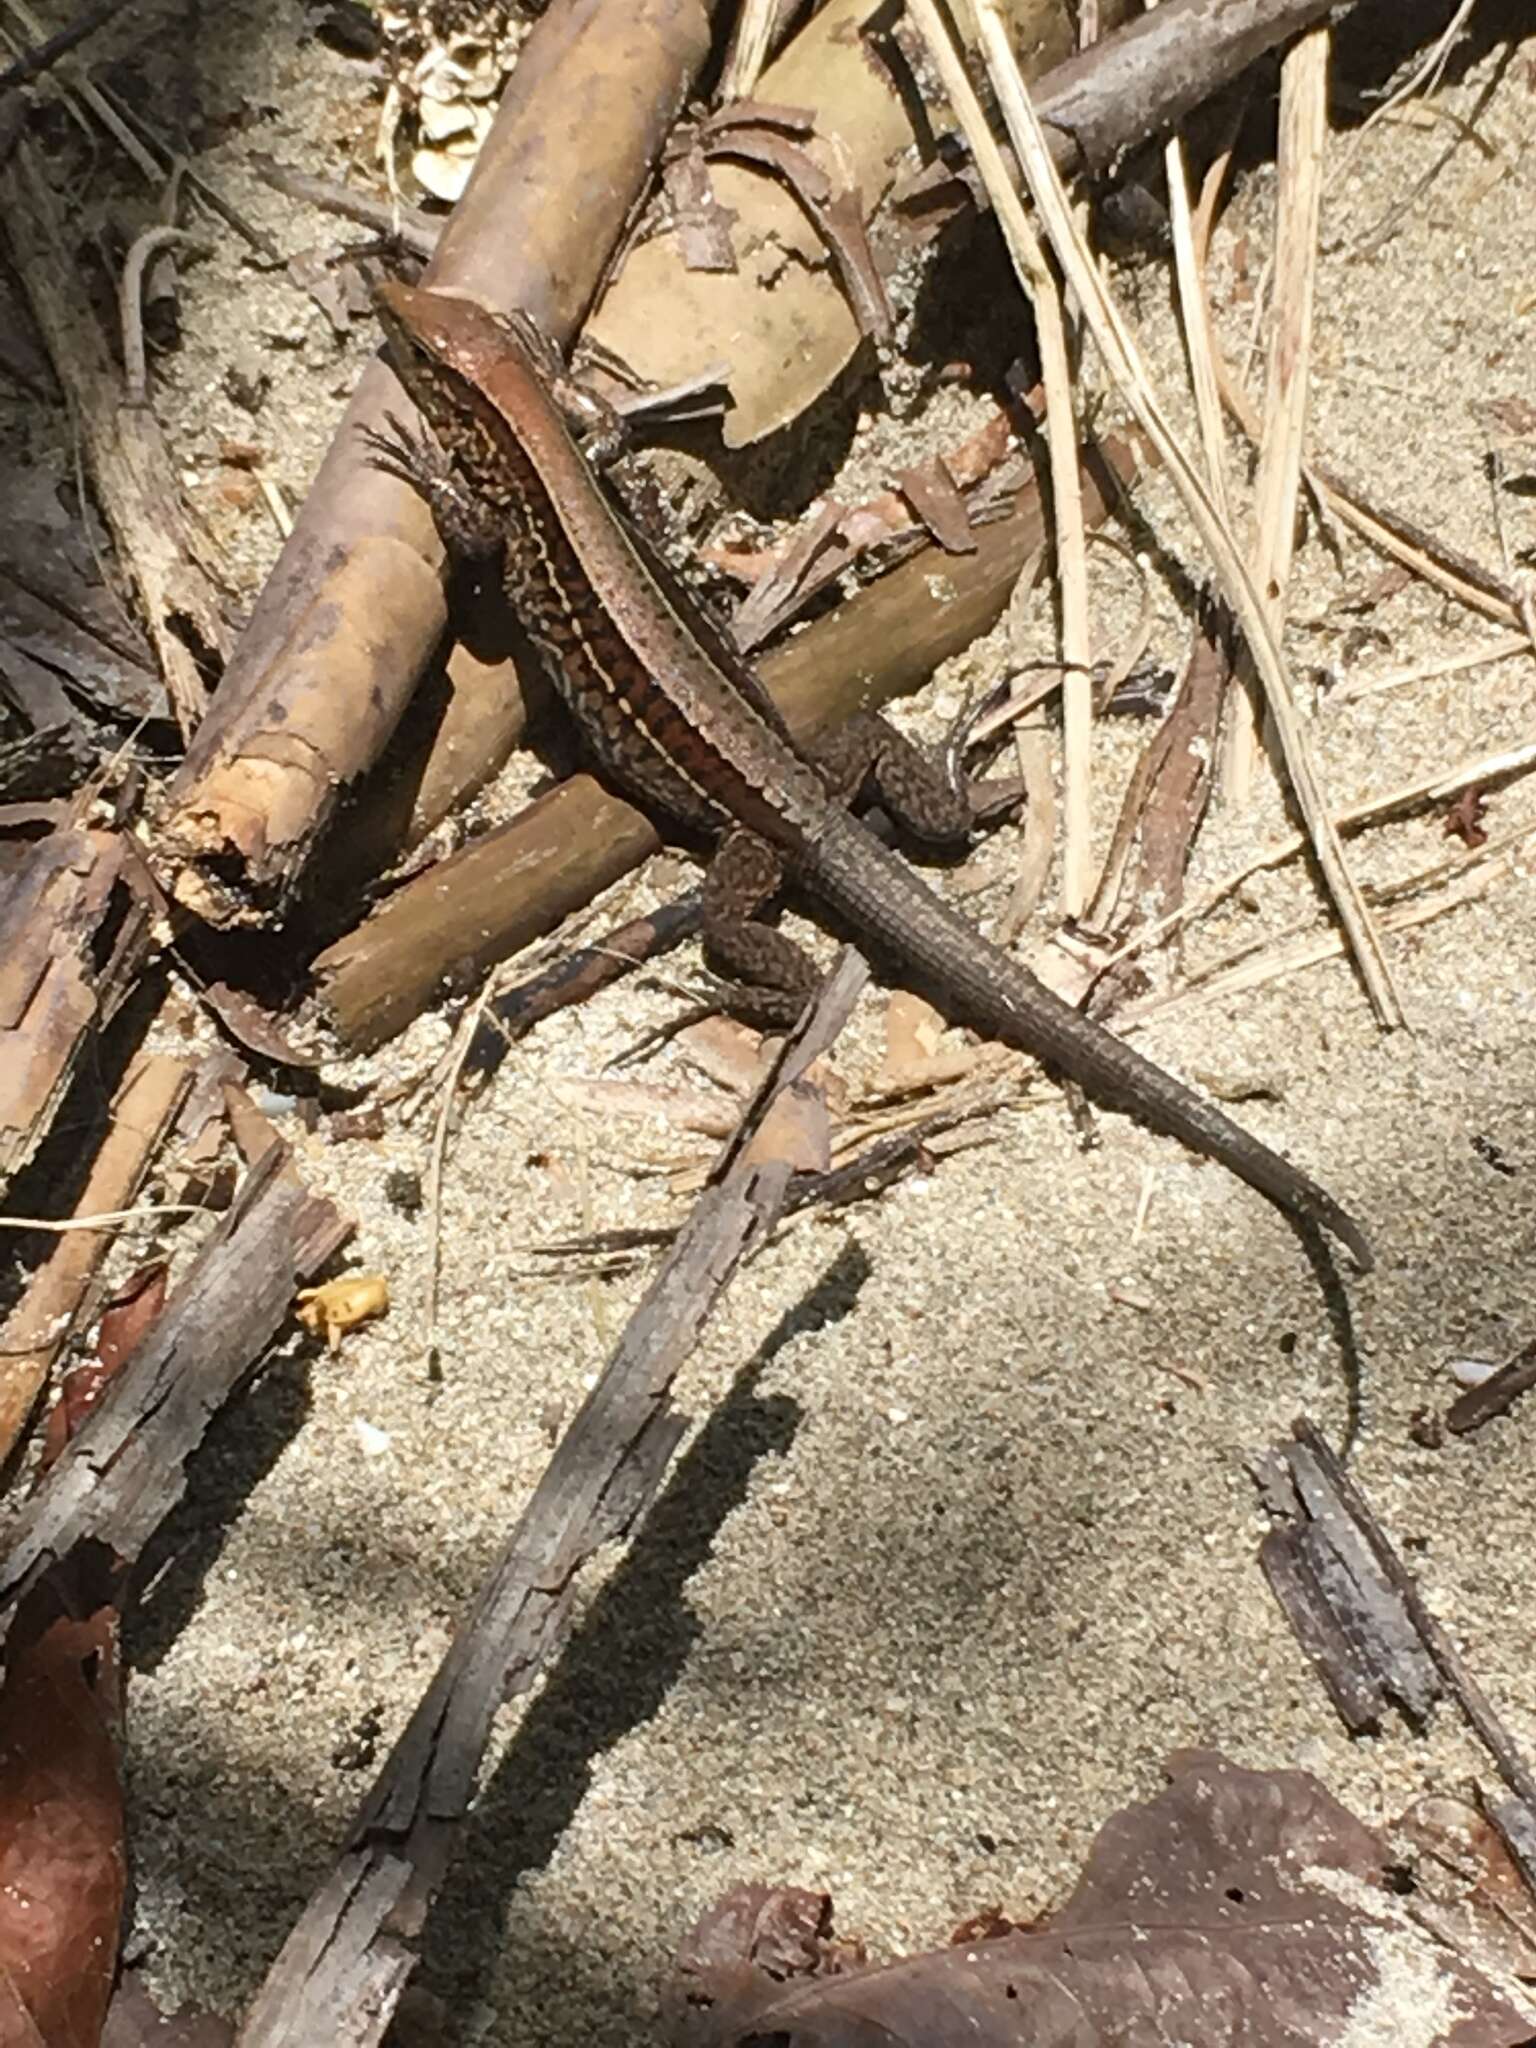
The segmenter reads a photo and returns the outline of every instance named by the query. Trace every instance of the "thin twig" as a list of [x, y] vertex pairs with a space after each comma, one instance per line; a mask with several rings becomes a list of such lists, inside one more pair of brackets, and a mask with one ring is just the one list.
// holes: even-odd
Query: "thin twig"
[[[1521, 747], [1478, 758], [1450, 771], [1419, 779], [1348, 806], [1335, 814], [1334, 825], [1342, 834], [1428, 804], [1446, 800], [1467, 789], [1509, 779], [1536, 765], [1536, 741]], [[1282, 865], [1302, 852], [1308, 843], [1306, 836], [1295, 832], [1261, 850], [1192, 901], [1188, 901], [1131, 936], [1116, 951], [1094, 965], [1098, 979], [1118, 965], [1218, 907], [1256, 874]]]
[[[1178, 989], [1128, 1005], [1116, 1015], [1122, 1029], [1192, 1006], [1226, 1000], [1342, 956], [1343, 942], [1337, 931], [1318, 931], [1309, 923], [1297, 923], [1268, 938], [1240, 948], [1186, 978]], [[1536, 837], [1534, 825], [1393, 884], [1390, 891], [1377, 890], [1380, 924], [1393, 934], [1419, 927], [1483, 896], [1510, 872], [1514, 852]]]
[[161, 248], [179, 244], [198, 254], [209, 254], [209, 249], [187, 230], [165, 224], [147, 229], [131, 245], [124, 264], [120, 287], [120, 308], [125, 382], [124, 403], [139, 408], [147, 403], [147, 371], [141, 300], [144, 272], [150, 258]]
[[1437, 679], [1531, 653], [1528, 635], [1516, 634], [1457, 655], [1440, 657], [1381, 675], [1355, 680], [1346, 679], [1330, 691], [1324, 703], [1328, 709], [1363, 697], [1391, 691], [1424, 681]]
[[205, 1204], [148, 1204], [124, 1210], [107, 1211], [85, 1216], [63, 1219], [49, 1219], [0, 1215], [0, 1229], [20, 1231], [37, 1231], [55, 1234], [120, 1226], [143, 1219], [160, 1216], [185, 1216], [209, 1213]]
[[39, 75], [105, 24], [128, 4], [130, 0], [99, 0], [99, 4], [45, 41], [30, 49], [0, 73], [0, 92], [23, 83]]
[[1063, 713], [1063, 831], [1061, 902], [1064, 915], [1080, 915], [1090, 892], [1091, 832], [1092, 652], [1088, 613], [1086, 558], [1069, 351], [1059, 283], [1013, 187], [1003, 156], [978, 111], [973, 119], [962, 109], [957, 93], [970, 93], [960, 61], [928, 0], [918, 15], [992, 201], [1019, 279], [1034, 308], [1045, 392], [1060, 605]]
[[[158, 185], [162, 177], [161, 169], [128, 128], [102, 91], [88, 79], [77, 74], [73, 63], [67, 63], [60, 69], [59, 78], [67, 81], [67, 92], [77, 96], [89, 107], [152, 186]], [[8, 0], [9, 5], [33, 38], [40, 39], [44, 36], [43, 25], [24, 0]]]
[[494, 983], [488, 980], [472, 1010], [461, 1020], [457, 1042], [441, 1080], [441, 1100], [433, 1135], [425, 1194], [429, 1218], [426, 1317], [428, 1371], [435, 1367], [438, 1354], [437, 1330], [441, 1267], [441, 1205], [443, 1174], [450, 1120], [457, 1097], [460, 1079], [488, 1006]]
[[[1190, 203], [1186, 166], [1181, 138], [1174, 134], [1165, 145], [1165, 160], [1182, 330], [1210, 492], [1221, 518], [1230, 525], [1231, 518], [1225, 473], [1226, 450], [1224, 424], [1214, 363], [1215, 352], [1202, 252]], [[1228, 150], [1219, 161], [1224, 167], [1231, 154]]]

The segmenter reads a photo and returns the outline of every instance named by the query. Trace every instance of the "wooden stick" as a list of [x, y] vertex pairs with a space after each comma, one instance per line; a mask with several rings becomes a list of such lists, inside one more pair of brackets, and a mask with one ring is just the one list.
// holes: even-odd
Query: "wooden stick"
[[153, 416], [146, 408], [124, 403], [123, 386], [78, 266], [60, 262], [59, 251], [70, 243], [67, 225], [33, 147], [22, 137], [0, 172], [0, 219], [31, 306], [80, 431], [95, 491], [136, 591], [181, 732], [189, 737], [198, 727], [207, 705], [207, 686], [187, 642], [194, 633], [216, 654], [227, 644], [216, 552], [189, 512], [176, 467]]
[[32, 1156], [87, 1046], [126, 998], [149, 951], [155, 894], [128, 836], [63, 829], [32, 845], [0, 894], [0, 1186]]
[[847, 953], [785, 1049], [717, 1168], [717, 1178], [683, 1228], [598, 1380], [566, 1432], [359, 1813], [333, 1870], [314, 1893], [262, 1986], [237, 2038], [237, 2048], [287, 2048], [294, 2042], [344, 2041], [354, 2048], [379, 2043], [418, 1956], [425, 1914], [462, 1836], [494, 1716], [501, 1703], [531, 1686], [562, 1639], [579, 1571], [601, 1545], [626, 1536], [653, 1499], [684, 1430], [669, 1401], [671, 1385], [743, 1257], [765, 1236], [782, 1209], [792, 1168], [770, 1145], [771, 1118], [791, 1096], [805, 1088], [808, 1069], [837, 1035], [864, 981], [862, 963]]
[[967, 139], [1006, 240], [1019, 281], [1034, 310], [1045, 394], [1057, 579], [1059, 584], [1063, 717], [1063, 765], [1061, 913], [1068, 918], [1080, 916], [1089, 899], [1092, 850], [1092, 658], [1084, 515], [1079, 487], [1071, 364], [1059, 281], [1019, 201], [1001, 153], [985, 122], [969, 120], [956, 96], [966, 79], [958, 55], [945, 37], [940, 58], [952, 107], [961, 115]]
[[168, 1306], [35, 1492], [0, 1564], [0, 1639], [8, 1629], [18, 1604], [41, 1575], [80, 1540], [95, 1539], [125, 1562], [135, 1558], [184, 1490], [186, 1464], [213, 1416], [239, 1385], [289, 1314], [297, 1284], [313, 1275], [348, 1237], [352, 1224], [331, 1202], [308, 1193], [287, 1164], [286, 1148], [274, 1144], [245, 1180], [231, 1210], [191, 1266]]

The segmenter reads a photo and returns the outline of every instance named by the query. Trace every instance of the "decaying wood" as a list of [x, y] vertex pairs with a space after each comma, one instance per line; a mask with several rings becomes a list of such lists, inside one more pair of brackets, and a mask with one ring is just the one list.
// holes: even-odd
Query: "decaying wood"
[[[376, 361], [362, 375], [318, 476], [220, 686], [214, 707], [172, 786], [157, 838], [175, 898], [215, 924], [263, 921], [287, 900], [340, 799], [381, 755], [446, 624], [442, 548], [427, 508], [411, 487], [373, 467], [360, 428], [379, 428], [403, 400], [392, 372]], [[468, 189], [442, 236], [426, 281], [527, 308], [555, 338], [568, 339], [600, 276], [603, 261], [709, 47], [708, 8], [692, 0], [597, 0], [595, 5], [554, 7], [537, 22], [523, 49]]]
[[[18, 740], [0, 746], [0, 798], [12, 813], [8, 823], [25, 822], [14, 815], [15, 803], [60, 800], [74, 793], [95, 764], [98, 749], [83, 723], [73, 719], [44, 723]], [[63, 807], [61, 803], [54, 822], [63, 822]]]
[[1351, 1733], [1377, 1732], [1389, 1702], [1395, 1702], [1420, 1727], [1441, 1690], [1433, 1666], [1412, 1627], [1404, 1604], [1339, 1496], [1334, 1460], [1302, 1440], [1272, 1449], [1256, 1469], [1268, 1511], [1278, 1520], [1260, 1544], [1261, 1567], [1299, 1642], [1315, 1666]]
[[[323, 1010], [349, 1045], [372, 1046], [399, 1031], [447, 989], [472, 987], [489, 969], [545, 933], [657, 848], [656, 828], [638, 811], [583, 774], [559, 786], [515, 819], [399, 889], [371, 918], [319, 955], [312, 970]], [[1038, 493], [1031, 483], [1006, 517], [977, 527], [975, 553], [959, 557], [925, 549], [760, 663], [762, 677], [796, 733], [806, 737], [923, 685], [941, 660], [971, 643], [1000, 613], [1021, 567], [1045, 534]], [[1135, 457], [1124, 443], [1111, 442], [1084, 460], [1085, 515], [1101, 521], [1115, 489], [1135, 475]], [[934, 602], [935, 571], [942, 576], [947, 601]]]
[[[55, 1360], [79, 1322], [90, 1284], [113, 1239], [112, 1229], [61, 1232], [0, 1332], [0, 1467], [8, 1460]], [[76, 1219], [122, 1211], [130, 1205], [171, 1121], [175, 1118], [191, 1084], [192, 1072], [180, 1059], [153, 1053], [142, 1058], [128, 1074], [111, 1105], [111, 1120], [73, 1212]]]
[[1254, 1469], [1267, 1507], [1278, 1523], [1261, 1542], [1261, 1563], [1287, 1617], [1352, 1732], [1376, 1728], [1388, 1699], [1394, 1699], [1419, 1726], [1441, 1691], [1449, 1693], [1492, 1758], [1512, 1797], [1490, 1814], [1532, 1887], [1536, 1887], [1536, 1861], [1522, 1857], [1522, 1846], [1536, 1845], [1536, 1777], [1449, 1634], [1428, 1608], [1419, 1587], [1354, 1483], [1316, 1427], [1303, 1417], [1293, 1425], [1293, 1440], [1268, 1452]]
[[124, 835], [64, 829], [30, 846], [15, 870], [0, 881], [0, 1186], [33, 1155], [87, 1043], [110, 1019], [132, 987], [148, 951], [155, 891], [131, 842]]
[[568, 1429], [427, 1690], [362, 1806], [338, 1863], [312, 1898], [267, 1978], [238, 2036], [239, 2048], [285, 2048], [297, 2041], [344, 2041], [356, 2048], [381, 2040], [417, 1956], [424, 1915], [459, 1842], [495, 1711], [533, 1682], [562, 1636], [579, 1568], [605, 1543], [623, 1537], [648, 1507], [685, 1427], [668, 1403], [671, 1384], [741, 1259], [771, 1229], [789, 1183], [792, 1162], [764, 1147], [765, 1131], [784, 1100], [808, 1088], [807, 1071], [840, 1030], [864, 981], [862, 964], [847, 954], [808, 1016], [789, 1040], [707, 1192], [647, 1292], [596, 1385]]
[[84, 273], [65, 256], [73, 240], [31, 144], [22, 139], [0, 171], [0, 218], [12, 256], [82, 435], [96, 495], [113, 533], [120, 558], [134, 583], [174, 712], [184, 736], [194, 732], [206, 707], [207, 690], [193, 647], [221, 654], [226, 644], [217, 565], [209, 541], [190, 516], [174, 463], [151, 410], [124, 403], [122, 382], [87, 292]]
[[[1137, 921], [1172, 910], [1182, 898], [1184, 871], [1210, 795], [1215, 744], [1232, 669], [1230, 655], [1217, 620], [1209, 614], [1198, 623], [1189, 658], [1170, 712], [1147, 744], [1129, 782], [1087, 922], [1098, 929], [1115, 929], [1122, 904], [1134, 906]], [[1136, 879], [1128, 880], [1133, 844], [1140, 834]]]
[[331, 1201], [309, 1194], [292, 1170], [284, 1146], [272, 1145], [246, 1178], [232, 1207], [190, 1267], [160, 1318], [42, 1482], [0, 1567], [0, 1639], [8, 1628], [18, 1603], [46, 1570], [82, 1541], [96, 1541], [122, 1561], [133, 1560], [185, 1488], [185, 1464], [214, 1416], [260, 1359], [289, 1315], [297, 1286], [313, 1277], [349, 1236], [353, 1223]]
[[4, 665], [3, 691], [17, 703], [34, 727], [76, 720], [77, 714], [65, 688], [125, 719], [168, 717], [168, 699], [148, 644], [124, 615], [116, 599], [85, 566], [88, 535], [79, 528], [62, 529], [0, 515], [0, 644]]

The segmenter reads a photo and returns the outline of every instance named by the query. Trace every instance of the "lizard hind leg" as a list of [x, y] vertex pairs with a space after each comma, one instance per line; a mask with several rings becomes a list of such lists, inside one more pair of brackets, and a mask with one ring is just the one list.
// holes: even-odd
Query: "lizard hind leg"
[[767, 1029], [788, 1027], [798, 1020], [806, 1002], [820, 984], [820, 970], [799, 945], [761, 919], [760, 913], [779, 893], [786, 875], [781, 852], [756, 834], [738, 826], [724, 835], [704, 879], [702, 920], [706, 964], [724, 984], [720, 1005], [745, 1021]]
[[870, 788], [897, 824], [920, 839], [937, 844], [965, 841], [976, 819], [968, 791], [955, 785], [941, 759], [916, 745], [876, 712], [857, 714], [816, 744], [812, 756], [833, 798], [849, 808]]

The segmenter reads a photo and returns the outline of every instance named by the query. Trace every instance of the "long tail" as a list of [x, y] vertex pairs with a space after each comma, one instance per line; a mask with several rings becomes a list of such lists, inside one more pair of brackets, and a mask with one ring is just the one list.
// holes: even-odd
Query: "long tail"
[[818, 844], [799, 863], [803, 879], [819, 898], [932, 997], [954, 1019], [1027, 1051], [1080, 1082], [1094, 1096], [1177, 1138], [1199, 1153], [1211, 1156], [1281, 1207], [1325, 1227], [1347, 1246], [1363, 1272], [1374, 1265], [1374, 1253], [1365, 1232], [1324, 1189], [1194, 1091], [1058, 997], [1027, 968], [986, 941], [912, 870], [845, 813], [830, 817]]

